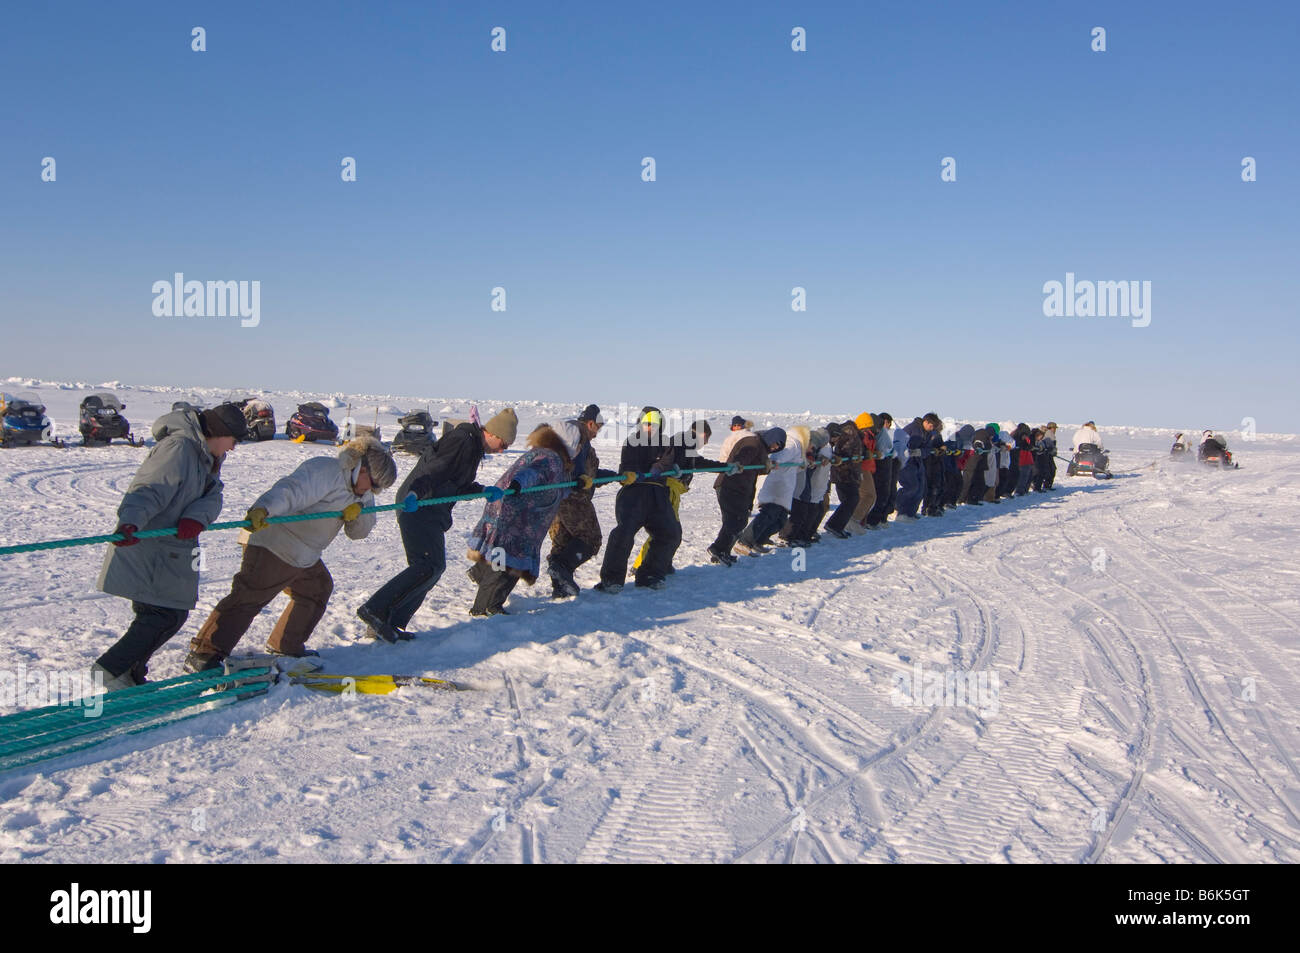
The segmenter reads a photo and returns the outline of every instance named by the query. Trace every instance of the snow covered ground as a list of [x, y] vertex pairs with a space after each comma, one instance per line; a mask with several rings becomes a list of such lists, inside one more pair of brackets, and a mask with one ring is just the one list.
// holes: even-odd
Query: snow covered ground
[[[684, 539], [668, 589], [552, 603], [547, 584], [515, 591], [508, 616], [471, 620], [462, 545], [481, 504], [460, 504], [448, 547], [452, 565], [415, 620], [418, 640], [393, 647], [364, 640], [355, 607], [405, 562], [392, 516], [364, 543], [339, 538], [325, 555], [337, 590], [313, 641], [333, 673], [445, 674], [483, 687], [464, 694], [409, 688], [388, 696], [344, 698], [286, 686], [251, 701], [39, 767], [0, 774], [0, 861], [657, 861], [1300, 862], [1300, 440], [1285, 434], [1233, 442], [1243, 470], [1220, 473], [1165, 461], [1172, 430], [1105, 426], [1116, 471], [1160, 463], [1106, 483], [1060, 477], [1057, 493], [975, 508], [809, 549], [803, 567], [785, 550], [729, 568], [709, 565], [703, 549], [718, 528], [717, 504], [706, 482], [683, 498]], [[129, 604], [92, 589], [103, 548], [0, 557], [0, 670], [83, 671], [129, 622]], [[112, 531], [117, 503], [145, 450], [122, 447], [0, 450], [0, 545]], [[298, 401], [324, 396], [273, 394], [281, 439], [238, 447], [225, 467], [227, 519], [238, 519], [261, 491], [307, 456], [335, 451], [283, 440], [283, 422]], [[186, 645], [239, 566], [234, 532], [209, 534], [200, 603], [183, 631], [154, 658], [154, 677], [178, 675]], [[118, 387], [138, 434], [176, 399], [218, 400], [239, 394]], [[393, 434], [395, 416], [426, 401], [352, 396], [355, 417]], [[66, 433], [84, 389], [46, 385], [38, 389]], [[570, 405], [518, 404], [522, 427], [580, 409]], [[275, 616], [257, 619], [240, 648], [260, 651]], [[935, 681], [956, 670], [972, 693], [933, 692]], [[434, 416], [465, 414], [467, 401], [431, 401]], [[603, 489], [596, 500], [607, 533], [616, 489]], [[804, 415], [750, 414], [762, 425], [804, 422]], [[509, 455], [485, 463], [485, 483], [504, 471]], [[577, 575], [584, 588], [597, 580], [590, 562]], [[616, 446], [599, 444], [607, 466], [617, 460]], [[900, 690], [921, 675], [914, 703]], [[721, 432], [731, 411], [710, 415]]]

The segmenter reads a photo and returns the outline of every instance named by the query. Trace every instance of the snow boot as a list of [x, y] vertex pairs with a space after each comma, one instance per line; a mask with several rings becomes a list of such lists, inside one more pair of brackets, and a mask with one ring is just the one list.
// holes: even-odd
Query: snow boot
[[97, 680], [101, 681], [105, 692], [111, 692], [126, 688], [135, 687], [138, 683], [133, 676], [130, 670], [118, 676], [113, 675], [97, 662], [92, 666], [90, 671], [92, 684]]
[[393, 626], [385, 619], [380, 618], [377, 614], [366, 605], [362, 605], [357, 611], [357, 615], [369, 628], [371, 637], [379, 639], [391, 644], [397, 643], [398, 636]]
[[713, 544], [706, 548], [712, 563], [719, 564], [730, 567], [736, 562], [736, 557], [729, 553], [724, 552]]
[[191, 650], [183, 662], [183, 670], [188, 673], [197, 673], [221, 667], [224, 659], [220, 654], [216, 653]]
[[509, 570], [495, 571], [487, 562], [477, 561], [469, 572], [470, 577], [478, 584], [478, 590], [470, 614], [476, 616], [507, 614], [504, 606], [506, 599], [517, 583], [519, 576]]
[[581, 590], [573, 575], [577, 567], [587, 560], [585, 548], [579, 540], [572, 540], [557, 550], [553, 549], [548, 558], [548, 572], [553, 583], [553, 598], [576, 597]]

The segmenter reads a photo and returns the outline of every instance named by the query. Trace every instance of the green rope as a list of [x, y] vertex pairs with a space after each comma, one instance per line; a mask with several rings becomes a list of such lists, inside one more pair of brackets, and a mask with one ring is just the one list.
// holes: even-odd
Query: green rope
[[159, 709], [151, 715], [146, 723], [136, 724], [103, 736], [82, 739], [77, 743], [57, 746], [57, 750], [51, 750], [47, 747], [35, 748], [0, 758], [0, 772], [40, 762], [47, 761], [93, 747], [109, 741], [122, 738], [168, 724], [172, 724], [205, 714], [214, 709], [192, 712], [177, 718], [168, 718], [169, 715], [197, 705], [212, 705], [216, 707], [226, 707], [245, 698], [266, 693], [264, 689], [247, 694], [225, 696], [218, 694], [209, 696], [203, 695], [167, 706], [167, 710]]
[[[120, 709], [133, 710], [166, 700], [155, 696], [176, 697], [178, 693], [186, 693], [196, 685], [200, 691], [210, 687], [209, 683], [224, 676], [221, 669], [214, 670], [184, 675], [161, 681], [148, 683], [108, 693], [103, 696], [104, 712], [114, 713]], [[0, 716], [0, 740], [23, 734], [34, 734], [51, 726], [90, 720], [84, 714], [84, 705], [51, 705]]]
[[[123, 541], [126, 537], [120, 534], [106, 534], [0, 547], [0, 556]], [[859, 455], [824, 459], [810, 465], [802, 460], [771, 465], [773, 469], [790, 467], [804, 469], [812, 469], [872, 459], [886, 459], [878, 454], [870, 457]], [[324, 511], [266, 518], [268, 525], [318, 519], [342, 519], [343, 511]], [[733, 473], [738, 471], [726, 465], [716, 467], [681, 470], [666, 470], [659, 474], [637, 473], [637, 479], [690, 475], [700, 473]], [[484, 499], [485, 492], [421, 499], [416, 505], [422, 507]], [[518, 493], [532, 493], [579, 486], [577, 480], [525, 487]], [[235, 529], [253, 529], [248, 520], [215, 522], [207, 527], [205, 532]], [[136, 531], [134, 539], [175, 536], [177, 531], [175, 527]], [[405, 504], [399, 503], [363, 507], [361, 513], [380, 513], [405, 509]], [[593, 478], [593, 486], [625, 481], [625, 475]], [[768, 470], [762, 463], [743, 466], [739, 470]], [[931, 451], [940, 454], [957, 455], [963, 451]], [[503, 495], [513, 495], [517, 491], [504, 489]], [[991, 452], [987, 449], [972, 451], [977, 454]]]
[[[0, 547], [0, 556], [122, 541], [126, 536], [114, 534], [64, 539]], [[319, 512], [270, 517], [265, 522], [275, 524], [328, 518], [342, 519], [343, 511], [323, 511]], [[416, 506], [429, 506], [468, 501], [485, 498], [484, 492], [420, 500]], [[212, 523], [206, 528], [205, 532], [233, 529], [252, 529], [251, 523], [245, 520]], [[138, 531], [132, 535], [137, 539], [176, 536], [176, 527]], [[526, 493], [576, 487], [577, 480], [529, 487], [520, 492]], [[399, 503], [363, 507], [361, 513], [378, 513], [405, 509], [404, 503]], [[730, 466], [679, 471], [679, 475], [710, 472], [733, 472]], [[624, 481], [625, 476], [618, 476], [593, 479], [593, 485]], [[816, 466], [863, 460], [860, 456], [818, 462]], [[671, 476], [674, 471], [668, 470], [660, 474], [645, 473], [637, 474], [638, 479]], [[773, 465], [777, 467], [808, 467], [804, 462], [790, 462]], [[766, 470], [763, 464], [742, 466], [742, 470]], [[516, 491], [506, 490], [503, 495], [512, 495]]]
[[221, 706], [266, 692], [265, 686], [246, 693], [223, 695], [209, 693], [214, 689], [271, 673], [269, 668], [255, 668], [227, 674], [220, 670], [189, 675], [109, 693], [103, 699], [104, 711], [97, 717], [87, 718], [79, 706], [51, 706], [0, 718], [5, 737], [23, 731], [23, 737], [0, 743], [0, 770], [6, 770], [78, 751], [114, 738], [156, 727], [160, 721], [193, 706], [215, 703]]

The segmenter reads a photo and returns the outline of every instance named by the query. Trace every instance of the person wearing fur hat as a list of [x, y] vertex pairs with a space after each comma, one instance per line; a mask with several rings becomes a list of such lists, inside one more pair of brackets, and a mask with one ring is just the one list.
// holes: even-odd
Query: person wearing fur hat
[[619, 469], [625, 475], [615, 501], [616, 524], [609, 537], [601, 571], [601, 581], [594, 589], [606, 594], [621, 592], [627, 573], [628, 562], [637, 532], [643, 528], [650, 534], [651, 544], [648, 556], [636, 573], [636, 586], [661, 589], [681, 539], [681, 527], [672, 509], [665, 471], [673, 468], [674, 448], [663, 433], [664, 416], [658, 408], [646, 406], [638, 417], [637, 426], [629, 435], [622, 448]]
[[421, 506], [419, 501], [483, 492], [483, 486], [476, 481], [477, 471], [486, 454], [502, 453], [517, 437], [518, 418], [513, 408], [505, 408], [482, 425], [473, 421], [461, 423], [424, 451], [397, 491], [397, 498], [405, 504], [397, 517], [408, 566], [375, 592], [356, 612], [374, 636], [390, 643], [411, 637], [406, 627], [431, 590], [446, 570], [445, 535], [452, 527], [453, 502]]
[[[177, 410], [160, 417], [151, 428], [156, 442], [137, 471], [119, 507], [115, 533], [126, 537], [108, 547], [97, 583], [99, 590], [131, 600], [134, 618], [124, 635], [98, 659], [92, 668], [92, 678], [102, 678], [106, 689], [115, 690], [145, 683], [150, 657], [180, 630], [198, 600], [197, 537], [221, 513], [223, 486], [219, 473], [224, 457], [246, 433], [246, 422], [238, 405], [226, 404], [204, 411]], [[134, 535], [140, 531], [176, 527], [176, 535], [139, 539]]]
[[592, 443], [605, 421], [598, 406], [591, 404], [576, 419], [565, 421], [555, 428], [573, 455], [572, 473], [579, 484], [561, 502], [549, 531], [551, 549], [547, 559], [547, 569], [552, 582], [552, 598], [575, 597], [581, 591], [573, 575], [579, 567], [599, 553], [603, 540], [603, 536], [593, 501], [595, 487], [593, 481], [599, 478], [618, 476], [614, 471], [600, 469], [598, 456]]
[[727, 464], [731, 470], [717, 475], [714, 486], [723, 522], [714, 541], [707, 549], [712, 563], [733, 566], [737, 558], [732, 552], [737, 536], [746, 525], [753, 506], [758, 476], [761, 471], [750, 467], [770, 468], [770, 445], [764, 443], [761, 436], [746, 429], [733, 434], [724, 442], [720, 455], [719, 464]]
[[781, 428], [772, 428], [757, 435], [767, 445], [771, 469], [757, 493], [758, 513], [735, 540], [735, 548], [743, 554], [755, 556], [768, 552], [766, 544], [784, 524], [789, 516], [799, 470], [804, 467], [804, 450], [794, 429], [788, 433]]
[[469, 614], [476, 616], [505, 614], [504, 602], [521, 578], [530, 586], [535, 583], [541, 568], [541, 546], [562, 502], [571, 493], [569, 486], [526, 492], [529, 488], [567, 482], [572, 479], [573, 457], [579, 449], [578, 442], [567, 444], [561, 434], [544, 423], [529, 434], [526, 450], [496, 483], [485, 491], [486, 501], [483, 513], [468, 542], [468, 555], [473, 564], [468, 574], [479, 588]]
[[[363, 435], [348, 442], [336, 456], [317, 456], [305, 461], [260, 496], [246, 514], [252, 528], [241, 531], [240, 540], [245, 549], [240, 569], [233, 579], [231, 592], [219, 602], [191, 643], [185, 667], [190, 673], [218, 667], [232, 652], [257, 615], [283, 590], [290, 600], [268, 638], [266, 649], [275, 654], [296, 657], [317, 654], [304, 646], [324, 613], [334, 584], [321, 556], [342, 529], [351, 540], [365, 539], [375, 526], [375, 515], [362, 510], [374, 506], [373, 492], [389, 488], [396, 480], [396, 465], [389, 451], [372, 435]], [[315, 513], [342, 513], [338, 516], [271, 524], [268, 518]]]

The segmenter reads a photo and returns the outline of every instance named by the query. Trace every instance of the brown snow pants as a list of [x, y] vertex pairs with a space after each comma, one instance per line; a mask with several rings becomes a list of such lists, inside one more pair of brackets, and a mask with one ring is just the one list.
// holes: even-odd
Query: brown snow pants
[[286, 563], [265, 547], [246, 544], [240, 571], [234, 576], [231, 593], [220, 601], [191, 643], [190, 651], [205, 654], [214, 653], [224, 658], [230, 655], [256, 616], [283, 590], [289, 597], [289, 602], [268, 638], [268, 645], [275, 651], [291, 655], [300, 654], [313, 630], [322, 617], [333, 588], [333, 581], [323, 562], [318, 560], [312, 567], [301, 569]]

